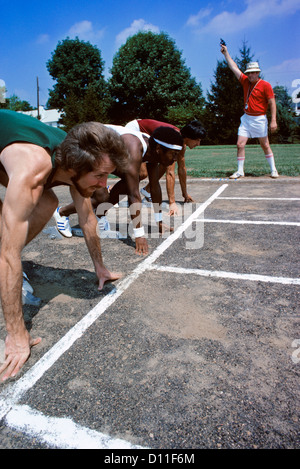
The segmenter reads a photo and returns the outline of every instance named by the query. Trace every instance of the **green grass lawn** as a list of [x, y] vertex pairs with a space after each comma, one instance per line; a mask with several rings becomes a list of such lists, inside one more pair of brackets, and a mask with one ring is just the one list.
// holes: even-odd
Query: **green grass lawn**
[[[188, 177], [227, 177], [237, 170], [236, 145], [223, 145], [221, 146], [201, 146], [191, 150], [187, 149], [185, 156]], [[292, 176], [300, 176], [300, 144], [292, 144], [288, 145], [280, 144], [275, 145], [271, 144], [275, 159], [275, 162], [279, 175]], [[244, 168], [245, 172], [245, 176], [262, 176], [270, 173], [270, 168], [268, 163], [265, 158], [260, 145], [248, 144], [246, 147], [246, 156]]]

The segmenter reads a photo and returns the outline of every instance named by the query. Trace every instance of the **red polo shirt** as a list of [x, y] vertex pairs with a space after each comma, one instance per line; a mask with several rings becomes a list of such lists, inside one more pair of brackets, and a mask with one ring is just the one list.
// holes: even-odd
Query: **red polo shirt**
[[254, 85], [250, 84], [247, 75], [242, 73], [239, 80], [243, 87], [244, 95], [244, 102], [246, 106], [246, 104], [248, 95], [250, 95], [248, 102], [248, 108], [243, 110], [245, 113], [252, 116], [257, 116], [266, 114], [268, 107], [268, 103], [269, 99], [274, 98], [274, 93], [271, 84], [261, 79]]

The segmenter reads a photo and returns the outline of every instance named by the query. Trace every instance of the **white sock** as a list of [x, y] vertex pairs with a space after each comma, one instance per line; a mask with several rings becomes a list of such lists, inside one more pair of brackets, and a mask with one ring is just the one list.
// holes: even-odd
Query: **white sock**
[[273, 154], [268, 154], [270, 155], [265, 155], [266, 158], [270, 166], [271, 170], [271, 172], [276, 170], [275, 162]]
[[239, 159], [237, 159], [238, 163], [238, 171], [240, 174], [244, 174], [244, 163], [245, 159], [244, 158], [242, 159], [237, 158]]

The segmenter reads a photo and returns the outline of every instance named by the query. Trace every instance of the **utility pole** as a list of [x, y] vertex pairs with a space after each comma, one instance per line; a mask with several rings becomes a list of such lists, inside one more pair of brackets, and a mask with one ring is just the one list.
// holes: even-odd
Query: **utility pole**
[[37, 76], [37, 117], [40, 121], [39, 105], [39, 81]]

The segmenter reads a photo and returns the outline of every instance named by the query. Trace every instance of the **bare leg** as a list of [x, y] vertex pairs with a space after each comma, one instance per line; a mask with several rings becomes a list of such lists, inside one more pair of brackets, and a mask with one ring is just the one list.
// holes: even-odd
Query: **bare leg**
[[271, 170], [271, 177], [278, 177], [278, 173], [276, 169], [274, 157], [269, 141], [268, 136], [259, 139], [260, 144]]
[[58, 204], [58, 200], [56, 196], [53, 191], [50, 189], [45, 191], [31, 215], [29, 219], [29, 226], [27, 238], [26, 243], [27, 244], [38, 235], [49, 220], [52, 216], [54, 211]]
[[272, 152], [269, 141], [268, 136], [261, 138], [259, 138], [259, 142], [263, 150], [265, 155], [268, 155], [272, 153]]
[[[159, 165], [159, 178], [160, 180], [163, 175], [164, 175], [166, 171], [166, 167], [160, 164]], [[150, 184], [149, 183], [143, 188], [148, 192], [150, 192]]]
[[245, 151], [245, 147], [248, 140], [248, 137], [240, 136], [239, 134], [237, 142], [237, 154], [238, 172], [239, 174], [244, 175], [244, 171]]
[[[91, 198], [91, 202], [94, 210], [96, 210], [99, 204], [100, 204], [108, 201], [109, 195], [107, 188], [102, 188], [96, 190]], [[68, 217], [72, 214], [76, 213], [76, 209], [74, 204], [73, 202], [68, 205], [60, 208], [59, 212], [61, 216], [65, 216]]]
[[248, 137], [240, 136], [239, 134], [237, 142], [237, 158], [240, 159], [245, 159], [245, 147], [248, 140]]
[[98, 209], [98, 213], [99, 217], [100, 217], [104, 216], [109, 208], [110, 208], [117, 203], [123, 198], [126, 196], [128, 191], [126, 182], [125, 181], [121, 179], [118, 183], [115, 184], [105, 200], [103, 197], [99, 197], [100, 194], [98, 194], [98, 201], [97, 205]]
[[147, 178], [148, 174], [147, 170], [146, 163], [142, 163], [140, 167], [139, 179], [140, 181]]

